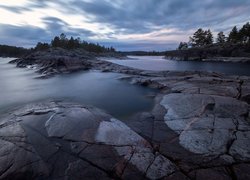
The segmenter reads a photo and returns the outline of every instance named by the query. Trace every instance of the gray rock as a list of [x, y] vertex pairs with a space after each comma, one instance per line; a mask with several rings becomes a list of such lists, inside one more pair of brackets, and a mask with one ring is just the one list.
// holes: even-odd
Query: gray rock
[[[0, 179], [58, 179], [56, 178], [75, 179], [87, 178], [94, 179], [110, 179], [123, 178], [126, 171], [126, 176], [134, 174], [139, 178], [145, 177], [153, 179], [164, 178], [178, 170], [175, 164], [159, 153], [155, 154], [149, 142], [135, 132], [122, 122], [113, 118], [102, 111], [93, 107], [83, 106], [69, 103], [55, 102], [46, 102], [44, 103], [27, 105], [11, 114], [3, 117], [0, 121]], [[134, 166], [133, 171], [130, 167]]]
[[250, 147], [248, 142], [249, 127], [244, 118], [244, 114], [248, 114], [248, 105], [245, 103], [232, 98], [219, 96], [195, 94], [170, 94], [165, 96], [161, 102], [161, 105], [165, 107], [167, 111], [164, 118], [167, 125], [179, 135], [179, 143], [189, 151], [200, 154], [213, 155], [225, 154], [228, 152], [235, 158], [243, 160], [249, 160]]

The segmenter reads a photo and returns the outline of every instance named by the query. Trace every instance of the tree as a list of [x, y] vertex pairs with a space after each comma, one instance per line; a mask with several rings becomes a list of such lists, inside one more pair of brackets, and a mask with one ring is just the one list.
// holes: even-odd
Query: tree
[[192, 46], [193, 47], [199, 47], [204, 45], [205, 33], [203, 29], [201, 28], [200, 28], [192, 35], [194, 36], [190, 37], [190, 43]]
[[201, 28], [199, 28], [194, 34], [191, 38], [190, 36], [190, 43], [192, 46], [193, 47], [201, 47], [205, 45], [208, 45], [213, 44], [213, 37], [212, 33], [209, 29], [205, 31]]
[[60, 47], [61, 44], [60, 39], [58, 36], [55, 36], [53, 40], [51, 42], [52, 47]]
[[225, 43], [226, 39], [226, 38], [223, 32], [222, 31], [218, 33], [216, 41], [218, 42], [216, 43], [221, 43], [219, 44]]
[[189, 49], [188, 48], [188, 44], [185, 42], [180, 42], [178, 49], [179, 50]]
[[[102, 53], [105, 52], [115, 52], [115, 50], [113, 47], [107, 48], [98, 44], [90, 43], [89, 43], [85, 41], [81, 41], [81, 40], [79, 37], [75, 39], [76, 38], [72, 37], [69, 39], [67, 38], [65, 34], [62, 33], [60, 36], [56, 36], [51, 42], [51, 47], [59, 47], [69, 49], [73, 49], [80, 48], [90, 52]], [[38, 46], [40, 47], [44, 45], [45, 44], [39, 43]]]
[[41, 51], [49, 49], [50, 47], [48, 43], [44, 43], [38, 42], [35, 48], [35, 50], [37, 50]]
[[60, 34], [60, 39], [61, 41], [65, 41], [67, 38], [65, 34], [63, 33]]
[[111, 46], [110, 49], [111, 52], [115, 52], [116, 51], [114, 47]]
[[71, 37], [69, 41], [67, 43], [67, 47], [68, 49], [72, 49], [75, 48], [75, 41], [73, 37]]
[[204, 36], [206, 36], [202, 38], [204, 38], [204, 44], [202, 45], [209, 45], [213, 44], [213, 36], [211, 31], [210, 30], [209, 28], [208, 30], [204, 32]]
[[229, 42], [235, 43], [239, 42], [240, 38], [239, 40], [239, 35], [238, 30], [236, 26], [235, 25], [229, 34], [228, 41]]
[[247, 44], [245, 43], [250, 43], [250, 25], [248, 21], [244, 26], [243, 24], [243, 27], [239, 30], [238, 35], [239, 33], [239, 38], [241, 42]]

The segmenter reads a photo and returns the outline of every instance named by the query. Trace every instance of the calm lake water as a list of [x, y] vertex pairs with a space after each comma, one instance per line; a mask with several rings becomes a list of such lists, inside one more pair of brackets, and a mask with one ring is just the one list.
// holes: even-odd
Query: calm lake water
[[[135, 85], [131, 85], [126, 81], [117, 80], [124, 75], [113, 73], [105, 73], [90, 71], [56, 76], [49, 79], [33, 79], [38, 76], [33, 70], [25, 68], [24, 69], [16, 68], [15, 65], [9, 64], [10, 58], [0, 58], [0, 113], [17, 106], [21, 106], [27, 103], [45, 100], [49, 99], [54, 100], [61, 100], [80, 103], [94, 106], [103, 109], [115, 117], [120, 118], [125, 118], [138, 112], [150, 110], [153, 106], [153, 99], [148, 97], [156, 92], [154, 90]], [[130, 56], [134, 59], [126, 60], [108, 60], [115, 63], [141, 69], [152, 70], [179, 70], [177, 71], [190, 70], [213, 71], [229, 74], [240, 75], [250, 75], [250, 64], [231, 63], [211, 62], [194, 62], [178, 61], [164, 60], [163, 57], [140, 57]]]
[[176, 61], [163, 59], [163, 56], [128, 56], [132, 59], [128, 60], [108, 60], [110, 61], [118, 64], [136, 68], [140, 69], [149, 70], [163, 71], [165, 70], [184, 71], [188, 70], [209, 71], [224, 73], [230, 75], [245, 75], [250, 76], [250, 63], [239, 63], [217, 62], [208, 62], [186, 61]]
[[61, 100], [80, 103], [94, 106], [103, 109], [115, 117], [120, 118], [125, 118], [137, 112], [150, 110], [154, 104], [153, 99], [147, 96], [154, 94], [154, 90], [135, 85], [131, 85], [127, 81], [123, 81], [116, 79], [124, 75], [112, 73], [88, 72], [80, 72], [71, 74], [56, 76], [49, 79], [34, 79], [37, 75], [33, 70], [25, 68], [23, 69], [17, 68], [13, 65], [7, 63], [12, 59], [0, 58], [0, 113], [12, 108], [16, 106], [20, 106], [27, 103], [50, 99], [57, 100]]

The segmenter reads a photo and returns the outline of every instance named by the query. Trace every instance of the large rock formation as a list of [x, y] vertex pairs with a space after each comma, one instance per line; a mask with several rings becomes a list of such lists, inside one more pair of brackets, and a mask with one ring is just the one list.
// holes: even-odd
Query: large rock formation
[[[19, 179], [23, 178], [44, 179], [80, 179], [84, 178], [93, 179], [166, 179], [250, 179], [250, 146], [249, 142], [250, 134], [250, 78], [241, 76], [226, 76], [222, 74], [203, 72], [158, 72], [138, 70], [95, 59], [87, 59], [83, 61], [90, 68], [105, 71], [119, 72], [127, 75], [122, 80], [129, 80], [133, 83], [154, 88], [161, 90], [155, 98], [156, 104], [152, 112], [141, 113], [123, 122], [116, 119], [98, 109], [85, 106], [63, 103], [47, 103], [31, 105], [1, 117], [0, 124], [0, 179]], [[45, 62], [41, 56], [41, 62], [35, 63], [35, 66]], [[22, 59], [20, 63], [27, 65], [26, 60]], [[58, 67], [52, 69], [58, 71]]]
[[119, 120], [115, 119], [98, 109], [91, 107], [67, 103], [53, 102], [46, 102], [48, 103], [32, 104], [1, 117], [0, 122], [0, 179], [81, 179], [85, 178], [90, 179], [112, 179], [121, 178], [125, 179], [134, 178], [142, 178], [159, 179], [176, 173], [180, 173], [176, 165], [158, 152], [154, 152], [153, 148], [150, 143], [140, 136]]
[[202, 72], [159, 72], [154, 74], [153, 72], [145, 72], [140, 75], [127, 77], [125, 79], [138, 84], [155, 88], [161, 89], [161, 94], [156, 97], [157, 104], [152, 112], [144, 113], [127, 122], [130, 127], [153, 144], [155, 149], [175, 163], [183, 174], [192, 179], [249, 179], [250, 173], [246, 170], [249, 168], [250, 148], [249, 140], [250, 132], [249, 77], [225, 76], [221, 74]]
[[53, 48], [43, 51], [36, 51], [29, 54], [21, 58], [10, 61], [10, 63], [16, 64], [16, 66], [22, 68], [27, 67], [31, 67], [36, 69], [38, 73], [42, 73], [42, 77], [48, 77], [55, 74], [68, 73], [80, 70], [96, 69], [105, 71], [107, 66], [111, 65], [111, 63], [104, 61], [98, 61], [97, 57], [113, 57], [120, 58], [125, 57], [117, 53], [111, 53], [99, 54], [88, 52], [82, 49], [67, 50], [60, 48]]

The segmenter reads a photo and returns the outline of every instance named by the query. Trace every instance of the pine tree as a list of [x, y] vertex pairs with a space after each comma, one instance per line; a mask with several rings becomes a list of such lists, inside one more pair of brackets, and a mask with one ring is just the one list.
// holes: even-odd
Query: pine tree
[[235, 25], [229, 34], [228, 41], [229, 42], [236, 43], [240, 41], [239, 36], [238, 30], [236, 26]]
[[239, 31], [239, 38], [242, 43], [250, 43], [250, 25], [248, 21], [244, 26], [243, 24], [243, 26]]
[[61, 42], [60, 44], [60, 38], [57, 36], [55, 36], [53, 40], [51, 42], [52, 47], [60, 47]]
[[226, 39], [226, 38], [223, 32], [222, 31], [218, 33], [217, 37], [216, 42], [221, 44], [224, 43], [225, 43]]
[[209, 28], [208, 30], [204, 32], [205, 35], [204, 40], [204, 44], [202, 45], [209, 45], [213, 44], [213, 36], [211, 31], [210, 30]]
[[199, 28], [194, 34], [191, 38], [190, 36], [190, 44], [194, 47], [200, 47], [204, 45], [205, 39], [205, 31], [201, 28]]
[[180, 42], [178, 49], [179, 50], [189, 49], [188, 48], [188, 44], [185, 42]]

